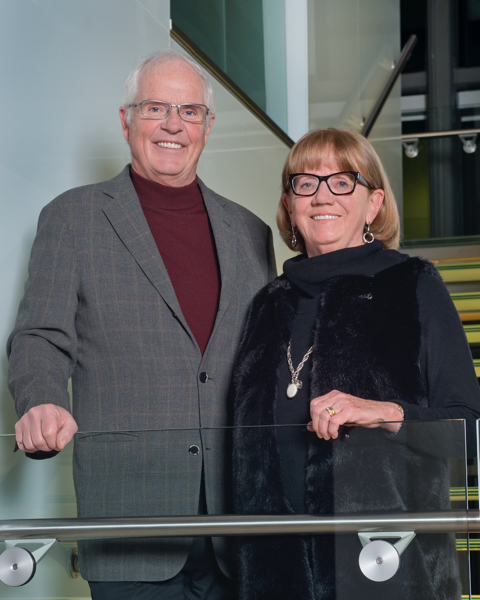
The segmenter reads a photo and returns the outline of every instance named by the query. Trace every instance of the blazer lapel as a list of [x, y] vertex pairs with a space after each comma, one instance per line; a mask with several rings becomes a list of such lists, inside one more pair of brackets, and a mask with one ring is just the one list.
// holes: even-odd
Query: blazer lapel
[[147, 222], [129, 175], [129, 165], [119, 176], [106, 183], [103, 190], [106, 195], [111, 197], [111, 201], [104, 206], [103, 211], [115, 231], [146, 276], [183, 326], [192, 339], [194, 339], [183, 315], [165, 266]]
[[205, 186], [199, 178], [198, 182], [205, 204], [213, 232], [220, 267], [221, 283], [221, 292], [219, 306], [219, 310], [216, 322], [219, 322], [230, 302], [235, 285], [236, 273], [236, 237], [233, 231], [234, 226], [228, 213], [225, 209], [226, 201], [221, 197]]

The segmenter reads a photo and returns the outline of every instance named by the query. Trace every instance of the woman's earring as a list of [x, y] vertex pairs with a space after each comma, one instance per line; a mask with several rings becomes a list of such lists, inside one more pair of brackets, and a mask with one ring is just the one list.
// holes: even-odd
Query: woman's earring
[[292, 237], [291, 244], [293, 248], [295, 248], [297, 244], [297, 240], [294, 229], [293, 225], [291, 225], [292, 229]]
[[363, 239], [365, 243], [372, 243], [375, 239], [374, 235], [370, 230], [370, 223], [367, 223], [367, 230], [363, 235]]

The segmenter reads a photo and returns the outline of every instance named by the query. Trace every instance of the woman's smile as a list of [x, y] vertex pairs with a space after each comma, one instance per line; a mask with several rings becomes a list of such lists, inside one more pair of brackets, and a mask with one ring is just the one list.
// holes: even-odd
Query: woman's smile
[[312, 216], [313, 221], [314, 220], [322, 220], [335, 219], [339, 218], [339, 215], [316, 215]]

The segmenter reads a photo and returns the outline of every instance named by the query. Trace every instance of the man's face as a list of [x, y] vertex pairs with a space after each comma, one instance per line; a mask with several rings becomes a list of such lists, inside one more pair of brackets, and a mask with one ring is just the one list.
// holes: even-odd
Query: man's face
[[[124, 136], [130, 146], [133, 169], [143, 177], [167, 186], [178, 187], [187, 185], [194, 180], [198, 161], [202, 151], [207, 142], [214, 119], [213, 114], [206, 129], [204, 123], [188, 123], [179, 118], [177, 108], [173, 107], [168, 117], [163, 120], [154, 120], [143, 118], [139, 105], [133, 109], [133, 115], [129, 125], [126, 121], [126, 108], [120, 107], [120, 115]], [[172, 60], [142, 76], [140, 82], [136, 102], [147, 100], [158, 100], [176, 104], [192, 103], [205, 104], [204, 88], [201, 79], [189, 65], [180, 60]]]

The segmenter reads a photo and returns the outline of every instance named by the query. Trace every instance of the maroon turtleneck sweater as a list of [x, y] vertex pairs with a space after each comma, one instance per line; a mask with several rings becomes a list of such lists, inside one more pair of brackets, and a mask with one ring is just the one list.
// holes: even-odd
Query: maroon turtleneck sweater
[[144, 178], [131, 169], [131, 178], [146, 218], [171, 281], [183, 314], [198, 344], [203, 355], [213, 328], [218, 308], [220, 289], [220, 274], [214, 240], [209, 220], [197, 180], [184, 187], [169, 187]]

